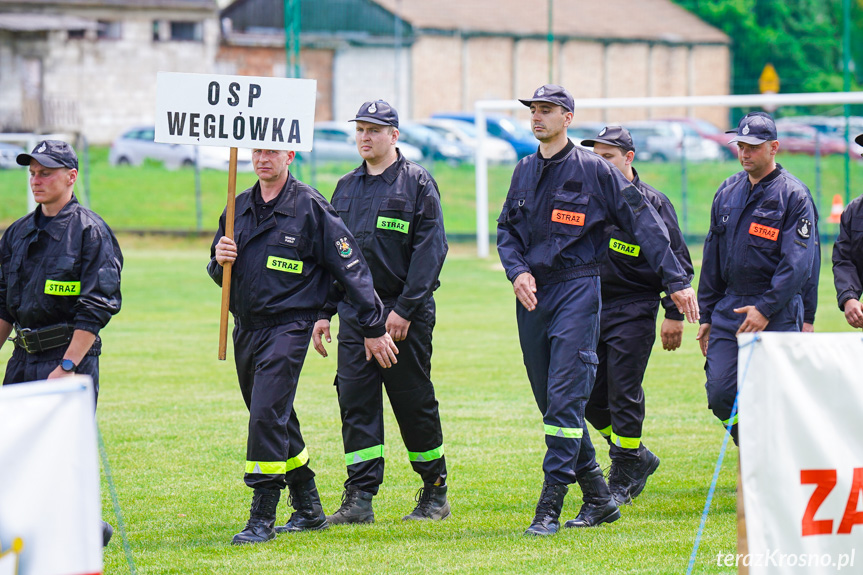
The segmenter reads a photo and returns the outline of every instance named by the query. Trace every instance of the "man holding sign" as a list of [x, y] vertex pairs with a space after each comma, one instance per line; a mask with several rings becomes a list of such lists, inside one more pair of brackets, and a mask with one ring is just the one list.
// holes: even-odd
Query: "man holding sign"
[[385, 369], [395, 364], [398, 351], [386, 331], [384, 309], [373, 288], [371, 273], [350, 232], [327, 201], [315, 190], [294, 178], [288, 169], [295, 156], [294, 151], [253, 149], [252, 158], [258, 182], [236, 198], [235, 239], [225, 237], [226, 216], [223, 212], [212, 247], [208, 273], [221, 286], [224, 264], [232, 263], [230, 309], [236, 322], [233, 336], [236, 365], [241, 391], [250, 414], [245, 481], [254, 491], [249, 520], [244, 530], [233, 537], [233, 544], [258, 543], [274, 538], [276, 511], [282, 488], [288, 486], [295, 512], [280, 532], [314, 530], [328, 528], [293, 403], [301, 370], [316, 319], [320, 319], [333, 278], [343, 286], [355, 308], [364, 343], [366, 361], [373, 357]]
[[701, 324], [697, 337], [706, 360], [708, 406], [726, 427], [730, 425], [732, 437], [737, 444], [737, 415], [732, 416], [737, 390], [738, 334], [747, 332], [770, 331], [801, 331], [804, 318], [803, 292], [809, 293], [808, 283], [813, 266], [817, 245], [814, 229], [816, 222], [814, 207], [808, 187], [774, 161], [780, 146], [773, 117], [763, 112], [753, 112], [741, 119], [731, 142], [737, 142], [742, 171], [723, 182], [715, 196], [711, 212], [710, 230], [705, 240], [702, 270], [698, 290]]

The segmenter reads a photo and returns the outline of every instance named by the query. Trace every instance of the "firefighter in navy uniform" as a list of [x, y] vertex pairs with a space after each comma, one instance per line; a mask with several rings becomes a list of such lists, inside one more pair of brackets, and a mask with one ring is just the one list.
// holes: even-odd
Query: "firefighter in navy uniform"
[[710, 229], [706, 238], [698, 294], [702, 317], [697, 339], [706, 358], [706, 387], [709, 407], [725, 426], [731, 425], [732, 438], [737, 442], [737, 416], [730, 418], [737, 392], [738, 333], [764, 331], [801, 331], [804, 317], [803, 294], [808, 293], [815, 255], [817, 244], [814, 238], [816, 218], [813, 202], [805, 185], [774, 161], [780, 146], [773, 118], [764, 112], [753, 112], [742, 118], [731, 142], [737, 142], [740, 162], [744, 170], [727, 179], [718, 189], [712, 205]]
[[[601, 265], [601, 284], [602, 306], [597, 354], [599, 361], [595, 385], [585, 410], [585, 417], [610, 444], [611, 470], [608, 477], [608, 486], [618, 505], [623, 505], [639, 495], [645, 486], [648, 478], [659, 466], [660, 460], [641, 441], [645, 410], [645, 401], [642, 383], [656, 334], [656, 319], [663, 287], [662, 279], [651, 268], [632, 235], [609, 223], [606, 227], [607, 254]], [[595, 139], [581, 141], [582, 146], [593, 146], [593, 151], [614, 165], [644, 196], [656, 210], [668, 230], [671, 247], [689, 282], [693, 279], [693, 270], [690, 255], [681, 232], [674, 207], [665, 195], [641, 181], [632, 163], [635, 155], [635, 149], [629, 130], [620, 126], [608, 126], [603, 129]], [[682, 343], [684, 317], [667, 295], [661, 302], [666, 314], [659, 331], [663, 347], [667, 351], [675, 351]]]
[[[78, 158], [70, 145], [57, 139], [39, 142], [30, 154], [19, 154], [17, 164], [29, 166], [31, 190], [38, 205], [35, 211], [14, 222], [0, 238], [0, 348], [14, 328], [16, 333], [14, 349], [5, 373], [4, 385], [82, 374], [92, 377], [97, 402], [99, 389], [99, 359], [102, 343], [98, 333], [121, 308], [120, 280], [123, 258], [120, 248], [111, 230], [98, 215], [79, 204], [73, 192], [78, 173]], [[110, 525], [103, 522], [103, 543], [107, 544], [113, 531]]]
[[[863, 305], [860, 300], [863, 289], [863, 195], [850, 202], [841, 215], [839, 235], [834, 245], [832, 254], [834, 283], [836, 289], [839, 308], [843, 311], [848, 324], [855, 328], [863, 328]], [[863, 134], [859, 134], [855, 140], [857, 144], [863, 146]]]
[[659, 215], [644, 197], [619, 171], [596, 155], [576, 147], [567, 139], [566, 128], [572, 120], [574, 101], [568, 91], [558, 85], [544, 85], [522, 103], [531, 108], [531, 127], [540, 144], [537, 152], [518, 162], [498, 223], [497, 243], [501, 261], [517, 297], [516, 316], [524, 361], [537, 405], [542, 414], [547, 449], [543, 466], [545, 479], [533, 521], [525, 534], [546, 535], [556, 533], [568, 484], [578, 482], [583, 492], [583, 504], [577, 517], [565, 523], [565, 527], [587, 527], [616, 520], [621, 515], [604, 479], [588, 435], [584, 433], [584, 409], [593, 388], [598, 361], [596, 350], [599, 333], [600, 294], [599, 261], [605, 251], [605, 225], [610, 222], [633, 233], [652, 269], [658, 273], [676, 305], [693, 323], [698, 317], [695, 296], [685, 272], [671, 250], [668, 233]]
[[[433, 295], [447, 250], [438, 186], [425, 169], [405, 159], [398, 149], [398, 112], [384, 100], [364, 102], [356, 116], [356, 143], [364, 163], [339, 180], [331, 202], [354, 235], [372, 273], [375, 289], [386, 307], [388, 331], [400, 350], [399, 363], [386, 371], [364, 361], [360, 328], [349, 297], [339, 303], [338, 364], [336, 381], [348, 475], [340, 508], [327, 519], [333, 524], [374, 522], [372, 500], [384, 478], [384, 437], [382, 383], [386, 388], [413, 470], [422, 478], [423, 486], [417, 494], [417, 506], [404, 520], [440, 520], [450, 516], [446, 480], [447, 473], [440, 416], [430, 375], [435, 308]], [[327, 357], [320, 337], [330, 340], [328, 319], [317, 322], [312, 340], [320, 354]]]
[[[252, 155], [258, 182], [236, 198], [235, 240], [225, 237], [225, 212], [221, 217], [207, 270], [216, 283], [221, 285], [224, 263], [232, 262], [230, 310], [236, 320], [233, 335], [236, 367], [241, 391], [250, 414], [244, 482], [254, 490], [249, 520], [244, 530], [233, 537], [233, 544], [257, 543], [273, 539], [275, 532], [315, 530], [327, 527], [293, 402], [315, 320], [320, 318], [333, 277], [338, 280], [348, 293], [357, 314], [367, 359], [373, 357], [385, 368], [395, 363], [397, 350], [386, 332], [383, 306], [374, 292], [370, 271], [350, 232], [326, 200], [314, 189], [296, 180], [288, 171], [295, 152], [254, 149]], [[288, 487], [294, 512], [285, 526], [274, 529], [278, 501], [283, 487]]]

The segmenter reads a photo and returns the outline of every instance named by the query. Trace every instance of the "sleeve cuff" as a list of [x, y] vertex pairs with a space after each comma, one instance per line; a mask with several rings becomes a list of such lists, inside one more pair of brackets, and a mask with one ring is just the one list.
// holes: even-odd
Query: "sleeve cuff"
[[692, 287], [690, 283], [685, 281], [679, 281], [677, 282], [673, 282], [668, 285], [665, 290], [669, 297], [673, 293]]
[[103, 326], [95, 323], [83, 321], [76, 321], [74, 324], [74, 329], [79, 330], [86, 331], [98, 336], [99, 333]]
[[416, 308], [415, 307], [409, 308], [402, 304], [401, 297], [392, 310], [406, 320], [410, 320]]
[[1, 319], [9, 323], [14, 325], [15, 321], [14, 320], [4, 307], [3, 307], [1, 308], [0, 309], [0, 319]]
[[844, 311], [844, 305], [848, 300], [853, 299], [859, 299], [859, 295], [852, 291], [846, 291], [839, 295], [838, 300], [838, 306], [840, 310]]
[[518, 276], [523, 273], [530, 273], [530, 268], [526, 266], [519, 266], [511, 270], [507, 271], [507, 277], [512, 284]]
[[364, 338], [377, 338], [382, 336], [386, 333], [386, 329], [385, 325], [383, 325], [376, 327], [362, 328]]
[[773, 314], [772, 310], [769, 310], [765, 308], [763, 304], [759, 303], [755, 304], [755, 308], [766, 318], [769, 320], [772, 316]]
[[320, 320], [324, 320], [331, 321], [333, 314], [327, 311], [322, 310], [317, 313], [316, 321]]

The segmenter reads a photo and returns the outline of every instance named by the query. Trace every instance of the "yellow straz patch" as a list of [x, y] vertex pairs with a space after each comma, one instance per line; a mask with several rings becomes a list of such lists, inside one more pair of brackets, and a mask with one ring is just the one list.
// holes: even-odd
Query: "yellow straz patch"
[[410, 222], [393, 218], [387, 218], [379, 216], [377, 219], [377, 228], [381, 229], [394, 230], [406, 234], [408, 234]]
[[769, 227], [755, 222], [752, 222], [749, 229], [750, 234], [755, 236], [764, 238], [773, 241], [777, 241], [779, 236], [780, 230], [776, 228]]
[[301, 273], [303, 268], [303, 262], [301, 261], [285, 259], [274, 256], [268, 256], [266, 268], [289, 273]]
[[626, 243], [612, 238], [609, 246], [611, 250], [630, 256], [635, 257], [639, 256], [640, 250], [640, 246]]
[[80, 295], [81, 289], [81, 285], [80, 281], [64, 281], [46, 280], [44, 292], [45, 294], [61, 296], [76, 296]]
[[572, 212], [556, 209], [553, 210], [551, 218], [553, 222], [562, 223], [567, 225], [584, 226], [585, 220], [585, 213]]

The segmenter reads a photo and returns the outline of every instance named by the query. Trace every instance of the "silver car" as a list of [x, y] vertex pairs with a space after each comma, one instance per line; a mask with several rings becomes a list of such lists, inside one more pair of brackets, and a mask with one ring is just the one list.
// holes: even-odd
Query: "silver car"
[[634, 121], [623, 124], [631, 133], [636, 149], [636, 159], [643, 161], [654, 161], [659, 162], [680, 161], [685, 147], [686, 160], [691, 161], [722, 161], [724, 157], [723, 149], [717, 142], [703, 138], [690, 126], [684, 123], [671, 121]]
[[[314, 132], [313, 151], [300, 153], [301, 158], [307, 161], [324, 162], [341, 162], [358, 163], [362, 161], [358, 151], [355, 136], [355, 127], [352, 123], [329, 121], [315, 123]], [[421, 162], [424, 158], [422, 151], [416, 147], [400, 141], [397, 146], [405, 158], [414, 162]]]
[[[439, 133], [449, 140], [459, 142], [469, 147], [474, 155], [478, 144], [478, 135], [474, 125], [466, 122], [457, 120], [433, 118], [416, 122]], [[484, 152], [487, 159], [490, 163], [516, 163], [517, 155], [512, 145], [502, 139], [486, 134], [484, 142]]]
[[[109, 153], [109, 164], [113, 166], [133, 165], [139, 166], [147, 159], [162, 161], [166, 168], [191, 167], [195, 165], [197, 156], [198, 165], [204, 169], [229, 170], [230, 147], [198, 146], [154, 142], [155, 130], [154, 126], [140, 126], [129, 130], [113, 141]], [[253, 171], [251, 159], [251, 150], [241, 147], [238, 151], [237, 171]]]

